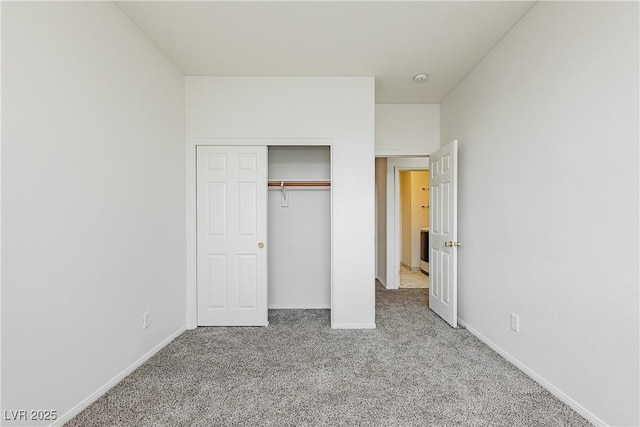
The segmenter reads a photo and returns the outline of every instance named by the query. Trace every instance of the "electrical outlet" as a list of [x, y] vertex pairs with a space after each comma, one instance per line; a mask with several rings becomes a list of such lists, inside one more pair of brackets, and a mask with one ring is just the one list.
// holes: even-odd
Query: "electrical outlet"
[[144, 330], [150, 326], [150, 313], [151, 312], [147, 311], [143, 313], [143, 324], [142, 326]]
[[514, 332], [519, 333], [519, 316], [515, 315], [517, 314], [512, 313], [511, 316], [511, 328]]

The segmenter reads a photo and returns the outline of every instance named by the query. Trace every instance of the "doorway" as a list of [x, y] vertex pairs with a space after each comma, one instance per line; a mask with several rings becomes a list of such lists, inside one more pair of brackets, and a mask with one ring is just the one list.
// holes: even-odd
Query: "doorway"
[[[453, 140], [427, 157], [399, 158], [376, 158], [375, 170], [376, 196], [376, 259], [378, 260], [376, 268], [376, 278], [387, 289], [400, 289], [401, 237], [400, 196], [400, 175], [401, 171], [422, 170], [429, 170], [429, 203], [430, 215], [429, 233], [425, 236], [427, 241], [425, 247], [429, 247], [429, 253], [426, 259], [434, 268], [429, 268], [430, 278], [428, 297], [429, 307], [453, 327], [457, 327], [457, 250], [461, 243], [457, 239], [457, 196], [458, 140]], [[379, 260], [387, 260], [384, 267]], [[386, 180], [382, 178], [386, 169]], [[385, 229], [381, 224], [387, 224]]]
[[428, 242], [429, 230], [429, 170], [400, 170], [399, 178], [400, 201], [399, 205], [400, 229], [399, 235], [400, 241], [400, 264], [398, 268], [400, 272], [399, 288], [429, 288]]
[[[401, 241], [400, 194], [400, 173], [404, 171], [429, 171], [429, 156], [417, 156], [415, 157], [382, 157], [376, 158], [375, 170], [376, 190], [376, 279], [387, 289], [400, 289], [401, 258], [402, 256]], [[414, 266], [427, 271], [426, 265], [421, 265], [419, 260]], [[422, 236], [418, 235], [417, 248], [418, 253]], [[422, 203], [417, 206], [427, 206], [430, 203]], [[418, 188], [428, 188], [428, 183]]]
[[268, 309], [331, 309], [331, 155], [329, 146], [268, 146], [268, 173], [269, 179], [268, 204], [268, 231], [270, 246], [268, 256]]

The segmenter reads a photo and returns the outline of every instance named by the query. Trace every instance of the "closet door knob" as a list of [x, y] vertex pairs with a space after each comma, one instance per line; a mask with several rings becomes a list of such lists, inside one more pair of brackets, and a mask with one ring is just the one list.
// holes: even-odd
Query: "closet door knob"
[[262, 249], [263, 247], [264, 249], [264, 244], [263, 242], [259, 242], [258, 244], [258, 248]]

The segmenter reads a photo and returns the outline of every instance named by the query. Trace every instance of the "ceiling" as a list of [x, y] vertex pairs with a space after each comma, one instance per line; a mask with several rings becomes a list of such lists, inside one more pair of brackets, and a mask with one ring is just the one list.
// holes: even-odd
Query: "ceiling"
[[[187, 2], [146, 1], [115, 3], [185, 75], [232, 76], [376, 76], [376, 103], [439, 103], [536, 2], [526, 1], [481, 2], [433, 1], [417, 2], [385, 1], [335, 1], [227, 2], [209, 1]], [[419, 86], [411, 79], [417, 73], [427, 73], [431, 78]]]

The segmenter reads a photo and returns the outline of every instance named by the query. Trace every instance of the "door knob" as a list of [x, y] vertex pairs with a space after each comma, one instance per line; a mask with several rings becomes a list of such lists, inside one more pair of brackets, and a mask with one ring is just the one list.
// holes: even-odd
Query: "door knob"
[[445, 247], [457, 247], [461, 246], [461, 242], [457, 242], [449, 241], [447, 242], [445, 242]]
[[258, 248], [262, 249], [263, 247], [264, 249], [264, 244], [263, 242], [259, 242], [258, 244]]

